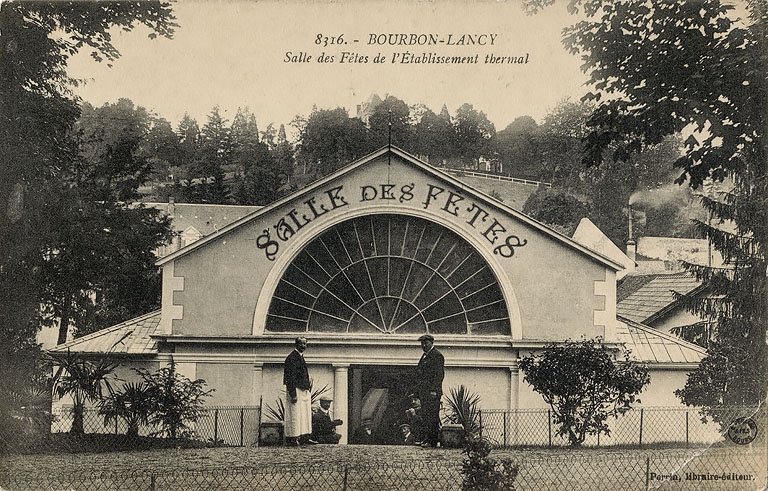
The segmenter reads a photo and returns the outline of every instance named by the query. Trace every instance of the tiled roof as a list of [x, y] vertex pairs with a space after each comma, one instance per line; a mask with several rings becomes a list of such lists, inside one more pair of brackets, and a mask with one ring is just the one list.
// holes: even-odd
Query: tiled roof
[[161, 315], [160, 311], [156, 311], [107, 328], [73, 340], [48, 351], [52, 353], [59, 353], [69, 351], [88, 354], [99, 354], [103, 353], [118, 354], [155, 354], [158, 350], [156, 340], [150, 337], [155, 331], [160, 321]]
[[698, 345], [685, 341], [673, 335], [659, 331], [653, 328], [630, 320], [625, 318], [617, 317], [620, 326], [618, 332], [619, 338], [631, 352], [631, 358], [639, 361], [651, 363], [698, 363], [706, 354], [706, 350]]
[[[674, 292], [682, 294], [687, 294], [700, 287], [702, 283], [688, 273], [675, 273], [663, 275], [650, 275], [654, 277], [648, 282], [637, 281], [638, 289], [628, 295], [626, 290], [620, 295], [624, 298], [617, 303], [617, 314], [621, 316], [636, 322], [644, 322], [671, 307], [675, 302]], [[617, 291], [617, 300], [619, 295]]]

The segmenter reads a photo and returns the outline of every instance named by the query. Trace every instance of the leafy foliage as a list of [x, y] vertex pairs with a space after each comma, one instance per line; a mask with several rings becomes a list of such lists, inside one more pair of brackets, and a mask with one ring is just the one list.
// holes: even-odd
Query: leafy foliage
[[59, 367], [53, 379], [53, 389], [60, 398], [66, 395], [71, 396], [73, 401], [73, 421], [70, 433], [75, 434], [84, 434], [84, 409], [86, 402], [96, 402], [101, 400], [105, 392], [109, 394], [113, 393], [112, 383], [116, 378], [113, 373], [120, 364], [103, 357], [93, 362], [80, 355], [69, 352], [62, 356], [54, 355], [54, 363]]
[[[564, 41], [570, 51], [580, 54], [594, 90], [584, 97], [599, 104], [589, 120], [585, 162], [602, 166], [607, 155], [614, 161], [627, 161], [645, 147], [660, 143], [666, 136], [686, 133], [683, 153], [673, 164], [681, 171], [676, 183], [688, 182], [695, 190], [708, 181], [721, 182], [727, 178], [734, 184], [730, 190], [702, 196], [702, 203], [713, 218], [712, 223], [698, 222], [698, 228], [729, 263], [725, 268], [687, 267], [710, 286], [712, 295], [706, 299], [689, 297], [684, 303], [691, 311], [717, 323], [716, 337], [710, 345], [710, 353], [678, 394], [685, 403], [716, 407], [726, 404], [756, 404], [764, 401], [768, 390], [763, 378], [768, 369], [768, 345], [764, 342], [768, 320], [768, 282], [765, 275], [768, 238], [768, 150], [765, 113], [768, 102], [768, 1], [748, 0], [744, 5], [748, 17], [739, 19], [733, 6], [718, 0], [667, 2], [645, 2], [601, 0], [572, 0], [567, 3], [572, 11], [585, 13], [586, 19], [566, 29]], [[526, 3], [533, 11], [550, 4], [552, 0], [531, 0]]]
[[463, 452], [467, 457], [463, 460], [461, 472], [463, 476], [462, 491], [504, 491], [516, 489], [514, 484], [519, 472], [519, 466], [515, 465], [510, 459], [503, 459], [499, 461], [489, 456], [491, 452], [491, 445], [487, 440], [475, 437], [469, 437]]
[[480, 409], [479, 404], [481, 399], [479, 395], [470, 391], [463, 384], [456, 388], [451, 388], [449, 393], [446, 398], [448, 411], [447, 418], [451, 423], [462, 425], [467, 436], [471, 436], [479, 434], [480, 430]]
[[121, 390], [110, 393], [99, 402], [99, 412], [104, 418], [105, 427], [109, 426], [119, 420], [123, 420], [127, 427], [126, 436], [138, 436], [139, 424], [148, 424], [152, 412], [155, 406], [156, 388], [144, 383], [125, 383]]
[[189, 428], [188, 424], [196, 421], [202, 413], [204, 401], [215, 389], [206, 390], [206, 381], [202, 379], [191, 380], [185, 376], [177, 372], [175, 362], [171, 361], [168, 367], [161, 368], [153, 373], [145, 369], [135, 369], [146, 385], [147, 389], [152, 394], [151, 413], [147, 422], [161, 426], [160, 432], [174, 439], [180, 436], [184, 430]]
[[[275, 401], [274, 406], [267, 403], [265, 406], [265, 413], [270, 420], [278, 422], [283, 422], [285, 419], [285, 409], [284, 396]], [[327, 384], [318, 389], [311, 389], [311, 404], [313, 407], [319, 404], [319, 398], [331, 390], [331, 389]], [[312, 380], [310, 380], [312, 386]]]
[[27, 445], [33, 445], [41, 441], [50, 434], [53, 417], [50, 410], [51, 404], [51, 392], [45, 388], [28, 388], [18, 392], [12, 391], [6, 394], [0, 401], [0, 454], [14, 447], [16, 442], [23, 442]]
[[650, 381], [647, 367], [638, 365], [629, 360], [629, 353], [625, 352], [623, 361], [614, 362], [613, 355], [599, 338], [546, 345], [540, 356], [530, 355], [520, 360], [520, 367], [525, 375], [525, 379], [535, 391], [540, 393], [552, 409], [555, 423], [559, 425], [556, 435], [567, 436], [572, 446], [580, 446], [588, 435], [611, 434], [606, 420], [611, 416], [615, 418], [631, 409], [631, 404], [639, 401], [636, 397]]
[[[171, 37], [175, 26], [169, 4], [158, 1], [144, 2], [39, 2], [12, 1], [0, 4], [0, 31], [2, 35], [0, 54], [0, 148], [0, 291], [0, 345], [7, 346], [0, 355], [0, 378], [5, 386], [15, 387], [21, 384], [33, 384], [39, 377], [39, 352], [32, 347], [39, 327], [39, 309], [55, 289], [63, 300], [69, 300], [71, 290], [63, 291], [61, 282], [54, 286], [44, 270], [48, 260], [61, 244], [63, 225], [80, 212], [77, 202], [81, 198], [71, 179], [80, 159], [72, 130], [80, 111], [68, 89], [74, 81], [66, 74], [66, 65], [70, 56], [83, 49], [90, 49], [94, 59], [112, 63], [120, 54], [112, 43], [111, 30], [114, 26], [129, 31], [137, 25], [147, 25], [151, 37], [162, 36]], [[121, 260], [113, 259], [112, 266], [119, 264]]]
[[530, 195], [523, 207], [523, 212], [540, 221], [559, 230], [566, 235], [571, 236], [578, 225], [579, 221], [590, 214], [590, 207], [574, 196], [560, 192], [542, 188]]

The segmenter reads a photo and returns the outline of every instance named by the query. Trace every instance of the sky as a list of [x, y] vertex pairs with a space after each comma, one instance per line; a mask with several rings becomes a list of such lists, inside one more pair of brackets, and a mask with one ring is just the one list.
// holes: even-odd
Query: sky
[[[499, 131], [519, 116], [528, 115], [540, 122], [545, 114], [566, 97], [576, 100], [586, 91], [578, 57], [567, 53], [561, 42], [561, 29], [575, 20], [564, 11], [565, 1], [531, 17], [524, 13], [519, 1], [420, 2], [363, 0], [340, 2], [209, 1], [193, 0], [173, 4], [178, 26], [173, 39], [148, 39], [148, 29], [142, 27], [130, 32], [115, 31], [112, 38], [122, 56], [111, 66], [93, 61], [86, 50], [70, 60], [69, 75], [87, 82], [74, 91], [96, 107], [125, 97], [177, 125], [186, 112], [202, 125], [215, 105], [230, 123], [238, 107], [249, 107], [262, 131], [269, 124], [285, 124], [290, 133], [289, 123], [298, 115], [308, 116], [314, 104], [319, 109], [346, 108], [353, 117], [357, 106], [373, 95], [394, 95], [410, 105], [421, 103], [438, 113], [444, 103], [452, 115], [465, 102], [484, 112]], [[431, 57], [477, 58], [476, 64], [402, 63], [403, 59]], [[409, 45], [413, 33], [422, 40], [435, 41], [433, 45]], [[405, 44], [389, 45], [390, 33], [400, 43], [405, 35]], [[323, 54], [334, 57], [333, 62], [318, 62]], [[499, 58], [516, 63], [485, 63]], [[385, 63], [374, 63], [379, 54]], [[371, 43], [371, 36], [385, 44]]]

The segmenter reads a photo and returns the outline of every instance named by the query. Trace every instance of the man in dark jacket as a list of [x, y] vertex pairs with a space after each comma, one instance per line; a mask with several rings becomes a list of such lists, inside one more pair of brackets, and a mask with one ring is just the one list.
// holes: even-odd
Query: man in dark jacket
[[312, 417], [312, 435], [314, 440], [322, 444], [337, 444], [342, 436], [336, 432], [336, 427], [343, 424], [342, 419], [332, 419], [330, 412], [331, 398], [327, 396], [320, 396], [320, 407], [315, 410]]
[[303, 337], [296, 337], [295, 342], [295, 349], [286, 357], [284, 365], [284, 377], [283, 382], [286, 388], [285, 415], [284, 427], [286, 440], [286, 444], [290, 446], [297, 446], [303, 443], [317, 443], [310, 438], [312, 432], [311, 383], [306, 363], [303, 356], [307, 346], [307, 339]]
[[444, 357], [441, 352], [434, 347], [434, 337], [428, 333], [419, 338], [423, 352], [424, 352], [417, 366], [416, 380], [417, 382], [416, 393], [422, 405], [422, 414], [424, 426], [424, 440], [421, 445], [425, 447], [436, 447], [439, 440], [440, 418], [439, 413], [442, 394], [442, 384], [444, 377]]

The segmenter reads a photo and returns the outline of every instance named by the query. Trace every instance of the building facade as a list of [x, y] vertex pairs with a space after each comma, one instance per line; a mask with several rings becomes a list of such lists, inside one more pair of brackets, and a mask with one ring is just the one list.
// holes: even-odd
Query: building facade
[[[173, 359], [179, 371], [191, 379], [202, 378], [216, 391], [208, 403], [221, 406], [273, 405], [283, 396], [282, 363], [299, 334], [310, 340], [305, 356], [315, 388], [327, 386], [334, 398], [334, 415], [346, 423], [338, 428], [344, 444], [366, 416], [365, 408], [374, 396], [383, 407], [395, 406], [407, 396], [413, 384], [412, 374], [421, 354], [418, 336], [432, 333], [446, 360], [445, 392], [461, 384], [480, 395], [482, 408], [495, 409], [543, 407], [543, 401], [524, 381], [517, 360], [548, 343], [570, 339], [601, 337], [607, 344], [619, 346], [631, 339], [630, 330], [616, 319], [616, 273], [623, 266], [394, 148], [384, 148], [277, 202], [257, 210], [157, 261], [163, 271], [162, 310], [141, 318], [141, 330], [131, 321], [58, 348], [90, 353], [107, 352], [157, 367]], [[700, 353], [677, 364], [676, 372], [694, 367]], [[121, 346], [110, 345], [107, 335], [120, 340]], [[649, 343], [647, 332], [637, 343]]]

